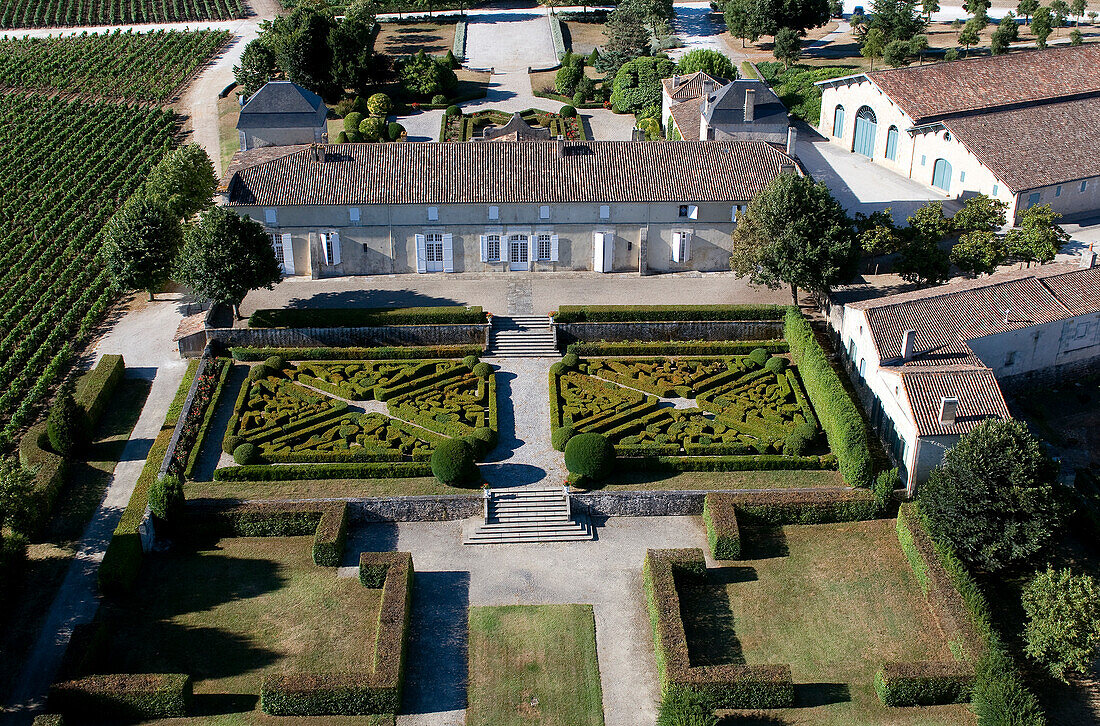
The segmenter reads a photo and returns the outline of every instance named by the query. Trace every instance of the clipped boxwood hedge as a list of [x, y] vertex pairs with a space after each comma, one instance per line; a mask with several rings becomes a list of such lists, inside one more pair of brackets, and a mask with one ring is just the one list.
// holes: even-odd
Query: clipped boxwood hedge
[[553, 321], [558, 324], [589, 322], [654, 322], [782, 320], [787, 307], [776, 305], [749, 305], [561, 305]]
[[98, 717], [110, 717], [128, 719], [145, 719], [178, 717], [187, 716], [193, 697], [191, 676], [184, 674], [109, 674], [92, 676], [56, 684], [51, 687], [48, 704], [50, 709], [66, 714], [83, 717], [93, 714]]
[[577, 342], [569, 344], [566, 349], [568, 353], [572, 353], [582, 356], [602, 356], [669, 355], [677, 356], [700, 355], [744, 355], [756, 348], [762, 348], [771, 353], [787, 353], [790, 346], [783, 340], [736, 340], [734, 341], [609, 341]]
[[214, 471], [214, 481], [237, 482], [263, 482], [309, 480], [346, 479], [399, 478], [432, 476], [430, 463], [426, 461], [331, 463], [276, 465], [260, 464], [219, 468]]
[[852, 486], [867, 486], [871, 483], [873, 471], [867, 428], [856, 404], [849, 395], [816, 338], [809, 323], [797, 308], [789, 308], [785, 318], [785, 336], [790, 346], [791, 357], [798, 366], [803, 383], [827, 437], [831, 451], [837, 456], [840, 471], [846, 483]]
[[288, 308], [256, 310], [248, 319], [249, 328], [317, 328], [370, 327], [389, 325], [484, 324], [486, 319], [483, 309], [478, 306], [437, 306], [433, 307], [411, 307], [397, 308], [387, 307], [365, 308]]
[[975, 673], [972, 665], [962, 662], [938, 661], [918, 662], [888, 662], [876, 673], [874, 684], [877, 694], [884, 705], [896, 707], [909, 706], [926, 706], [969, 702]]
[[483, 347], [476, 345], [442, 345], [438, 346], [368, 347], [319, 347], [315, 348], [295, 347], [280, 348], [266, 347], [230, 347], [230, 353], [234, 359], [247, 362], [262, 361], [273, 355], [279, 355], [288, 360], [371, 360], [437, 358], [461, 358], [467, 355], [483, 353]]
[[729, 498], [716, 496], [709, 492], [705, 497], [702, 517], [705, 525], [708, 543], [713, 557], [717, 560], [733, 560], [740, 559], [741, 551], [741, 541], [738, 522], [733, 502]]
[[261, 684], [260, 706], [264, 713], [279, 716], [365, 715], [397, 712], [400, 708], [406, 662], [413, 574], [412, 556], [406, 552], [366, 552], [360, 554], [360, 579], [366, 586], [381, 585], [382, 592], [372, 671], [352, 671], [340, 673], [285, 673], [264, 675]]
[[781, 470], [824, 470], [836, 468], [835, 458], [831, 456], [804, 456], [800, 457], [773, 455], [684, 456], [631, 456], [632, 450], [623, 448], [624, 456], [616, 460], [617, 466], [627, 470], [644, 471], [758, 471]]
[[691, 666], [687, 640], [681, 613], [676, 577], [704, 576], [706, 568], [703, 550], [695, 549], [648, 550], [644, 561], [643, 580], [654, 636], [659, 679], [665, 694], [678, 690], [691, 690], [704, 694], [715, 709], [753, 709], [790, 707], [794, 702], [794, 688], [790, 666], [786, 664], [753, 666], [732, 664], [705, 666]]
[[338, 566], [342, 558], [347, 535], [348, 506], [346, 502], [303, 503], [287, 502], [257, 502], [251, 503], [191, 507], [196, 526], [208, 528], [219, 537], [281, 537], [313, 535], [312, 556], [316, 565], [332, 567]]

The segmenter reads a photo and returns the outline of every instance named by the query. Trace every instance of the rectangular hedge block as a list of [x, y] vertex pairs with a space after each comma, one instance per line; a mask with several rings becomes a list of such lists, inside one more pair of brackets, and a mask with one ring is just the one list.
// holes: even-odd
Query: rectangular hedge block
[[479, 345], [439, 345], [441, 346], [369, 347], [344, 347], [340, 348], [326, 347], [309, 348], [293, 347], [232, 347], [229, 354], [238, 361], [257, 362], [277, 355], [291, 361], [312, 360], [399, 360], [429, 358], [460, 358], [470, 355], [478, 355], [484, 351], [484, 347]]
[[432, 307], [379, 308], [286, 308], [257, 310], [249, 317], [248, 324], [249, 328], [308, 328], [371, 327], [387, 325], [474, 324], [485, 323], [485, 315], [481, 307], [453, 306], [430, 306]]
[[676, 573], [704, 576], [706, 568], [702, 550], [696, 549], [647, 550], [643, 572], [643, 581], [654, 634], [657, 665], [663, 692], [679, 689], [688, 689], [705, 693], [714, 709], [746, 709], [790, 707], [793, 703], [794, 694], [791, 670], [788, 664], [755, 666], [741, 665], [691, 666], [676, 580]]
[[739, 559], [741, 554], [741, 542], [735, 507], [732, 501], [727, 497], [723, 497], [714, 493], [708, 493], [704, 499], [703, 518], [706, 529], [708, 542], [713, 557], [718, 560], [732, 560]]
[[411, 554], [403, 552], [369, 552], [360, 555], [360, 578], [366, 586], [380, 585], [382, 589], [373, 671], [354, 671], [332, 674], [304, 673], [287, 673], [264, 676], [261, 685], [261, 709], [267, 714], [281, 716], [363, 715], [395, 712], [400, 709], [406, 659], [413, 572]]
[[553, 319], [556, 324], [587, 322], [640, 322], [717, 321], [782, 320], [787, 307], [777, 305], [750, 305], [562, 305]]
[[876, 675], [874, 683], [877, 694], [884, 705], [894, 707], [939, 705], [969, 702], [975, 674], [974, 668], [970, 664], [959, 662], [922, 661], [918, 662], [886, 662]]
[[53, 685], [50, 690], [49, 707], [62, 713], [83, 717], [91, 715], [101, 718], [145, 719], [179, 717], [187, 715], [193, 697], [191, 676], [184, 674], [111, 674], [97, 675]]

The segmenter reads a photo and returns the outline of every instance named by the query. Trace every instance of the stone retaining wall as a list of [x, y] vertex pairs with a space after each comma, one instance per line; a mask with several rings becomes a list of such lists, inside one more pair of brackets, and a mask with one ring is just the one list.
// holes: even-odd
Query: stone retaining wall
[[567, 345], [574, 342], [622, 341], [763, 340], [782, 338], [784, 331], [783, 321], [680, 321], [676, 322], [593, 322], [557, 324], [556, 328], [560, 345]]
[[205, 332], [209, 342], [217, 342], [227, 347], [346, 347], [464, 345], [472, 344], [486, 346], [488, 342], [489, 324], [450, 324], [446, 325], [402, 325], [347, 328], [208, 328]]
[[422, 496], [392, 497], [374, 497], [348, 500], [350, 508], [349, 515], [352, 521], [358, 524], [384, 522], [439, 521], [457, 520], [481, 515], [483, 511], [483, 497], [478, 493], [469, 495]]

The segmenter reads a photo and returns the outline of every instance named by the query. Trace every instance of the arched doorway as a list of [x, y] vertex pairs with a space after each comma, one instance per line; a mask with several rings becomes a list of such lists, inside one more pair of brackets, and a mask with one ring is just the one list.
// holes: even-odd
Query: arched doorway
[[839, 105], [835, 107], [834, 114], [832, 133], [833, 136], [839, 138], [843, 136], [843, 131], [845, 119], [845, 111], [843, 106]]
[[864, 105], [859, 110], [856, 117], [853, 147], [853, 152], [872, 158], [874, 150], [877, 125], [877, 119], [872, 109]]
[[946, 192], [950, 192], [950, 187], [952, 175], [952, 167], [949, 162], [942, 158], [936, 160], [934, 164], [932, 184]]
[[891, 125], [888, 130], [886, 143], [885, 158], [892, 161], [896, 161], [897, 155], [898, 129], [895, 125]]

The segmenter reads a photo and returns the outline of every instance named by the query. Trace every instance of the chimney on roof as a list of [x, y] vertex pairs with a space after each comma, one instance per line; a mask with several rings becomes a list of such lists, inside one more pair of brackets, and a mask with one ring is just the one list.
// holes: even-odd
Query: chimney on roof
[[941, 397], [939, 413], [939, 423], [944, 426], [951, 426], [955, 424], [956, 420], [959, 401], [958, 397]]
[[679, 84], [680, 80], [680, 76], [674, 74], [671, 78], [671, 83], [674, 90]]
[[907, 362], [913, 358], [915, 350], [916, 338], [916, 331], [911, 329], [905, 331], [903, 335], [902, 346], [902, 358], [903, 362]]
[[1096, 265], [1097, 253], [1090, 249], [1081, 253], [1080, 266], [1081, 269], [1090, 269]]
[[1004, 323], [1006, 325], [1010, 324], [1011, 317], [1010, 319], [1011, 313], [1011, 307], [1005, 308]]
[[793, 126], [788, 126], [786, 148], [786, 154], [789, 156], [794, 156], [795, 150], [795, 145], [797, 138], [797, 129]]
[[745, 90], [744, 109], [744, 120], [747, 124], [753, 122], [755, 117], [755, 111], [756, 89], [750, 87]]
[[314, 162], [323, 163], [326, 159], [326, 154], [324, 146], [320, 144], [310, 144], [310, 154], [311, 158]]

